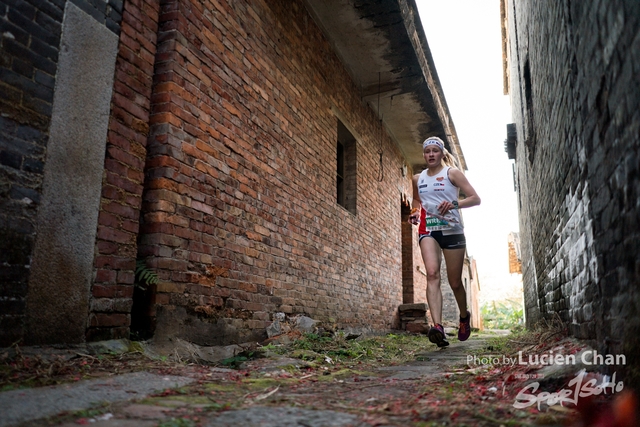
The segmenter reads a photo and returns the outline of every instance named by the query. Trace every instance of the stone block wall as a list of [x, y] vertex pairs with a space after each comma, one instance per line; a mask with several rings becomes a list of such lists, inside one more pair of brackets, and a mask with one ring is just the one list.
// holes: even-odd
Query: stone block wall
[[567, 323], [575, 336], [590, 340], [604, 353], [624, 353], [637, 366], [639, 317], [640, 301], [637, 289], [640, 277], [638, 210], [638, 191], [640, 116], [640, 3], [630, 0], [591, 0], [580, 2], [566, 1], [547, 3], [533, 1], [509, 2], [506, 10], [508, 23], [510, 90], [514, 119], [517, 125], [516, 165], [521, 237], [522, 265], [527, 321], [530, 326], [542, 319], [558, 315]]

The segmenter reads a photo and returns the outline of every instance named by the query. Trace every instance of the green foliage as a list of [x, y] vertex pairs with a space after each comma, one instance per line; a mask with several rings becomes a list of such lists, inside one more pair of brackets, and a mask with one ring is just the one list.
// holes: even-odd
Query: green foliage
[[364, 361], [375, 361], [390, 363], [413, 359], [415, 352], [424, 349], [424, 337], [407, 334], [389, 334], [382, 336], [375, 336], [367, 338], [347, 339], [343, 333], [339, 332], [330, 336], [307, 333], [300, 339], [292, 343], [293, 349], [315, 352], [324, 360], [333, 362]]
[[136, 259], [135, 282], [136, 286], [144, 290], [149, 286], [158, 283], [159, 279], [156, 273], [148, 268], [146, 265], [146, 259]]
[[492, 329], [512, 329], [523, 326], [524, 322], [523, 311], [523, 307], [521, 302], [513, 300], [506, 300], [502, 301], [494, 301], [483, 304], [481, 308], [481, 312], [485, 328]]
[[173, 418], [163, 421], [158, 424], [158, 427], [195, 427], [196, 424], [191, 420], [184, 418]]
[[206, 409], [211, 411], [220, 412], [232, 409], [234, 406], [234, 404], [230, 402], [220, 403], [213, 402], [206, 406]]
[[293, 347], [297, 349], [309, 350], [314, 351], [319, 348], [325, 348], [327, 344], [331, 343], [333, 340], [333, 338], [329, 336], [321, 336], [317, 334], [311, 333], [306, 333], [302, 339], [295, 341]]
[[76, 411], [72, 412], [72, 416], [78, 418], [91, 418], [99, 416], [107, 412], [108, 405], [104, 403], [102, 407], [90, 408]]
[[238, 369], [243, 362], [247, 361], [256, 357], [258, 355], [252, 351], [246, 351], [240, 353], [233, 357], [225, 359], [220, 362], [223, 365], [233, 369]]
[[522, 342], [530, 342], [534, 343], [538, 342], [536, 338], [532, 338], [532, 332], [524, 329], [525, 328], [515, 328], [509, 335], [500, 335], [488, 338], [485, 345], [480, 348], [470, 350], [469, 354], [481, 356], [485, 356], [488, 354], [492, 354], [507, 355], [512, 354], [519, 349], [521, 349]]

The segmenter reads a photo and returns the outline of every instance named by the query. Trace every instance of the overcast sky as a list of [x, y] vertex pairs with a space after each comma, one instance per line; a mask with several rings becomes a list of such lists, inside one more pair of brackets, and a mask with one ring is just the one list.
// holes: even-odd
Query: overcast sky
[[509, 97], [503, 94], [503, 83], [500, 14], [499, 0], [416, 0], [419, 12], [449, 109], [454, 122], [468, 169], [466, 175], [482, 199], [482, 205], [463, 210], [468, 253], [477, 260], [481, 290], [481, 301], [501, 299], [519, 286], [520, 276], [508, 274], [507, 237], [510, 231], [518, 231], [517, 197], [513, 187], [512, 160], [508, 159], [504, 147], [507, 124], [513, 122]]

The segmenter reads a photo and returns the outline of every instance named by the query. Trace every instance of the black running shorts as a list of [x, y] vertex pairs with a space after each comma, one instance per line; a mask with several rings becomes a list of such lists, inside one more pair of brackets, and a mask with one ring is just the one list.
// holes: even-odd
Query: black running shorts
[[442, 249], [460, 249], [466, 247], [466, 239], [464, 234], [443, 235], [441, 231], [433, 231], [428, 234], [421, 234], [419, 237], [419, 242], [424, 238], [429, 237], [434, 238], [441, 248]]

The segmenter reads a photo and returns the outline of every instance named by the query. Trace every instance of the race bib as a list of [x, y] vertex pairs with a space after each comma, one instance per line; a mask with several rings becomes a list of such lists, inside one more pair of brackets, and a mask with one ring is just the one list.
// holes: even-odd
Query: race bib
[[431, 231], [448, 230], [452, 228], [452, 227], [447, 220], [435, 217], [426, 217], [426, 223], [425, 225], [427, 230]]
[[451, 215], [441, 216], [437, 208], [437, 205], [433, 204], [422, 205], [426, 212], [426, 219], [425, 226], [428, 231], [433, 231], [448, 230], [452, 228], [454, 222], [459, 222]]

